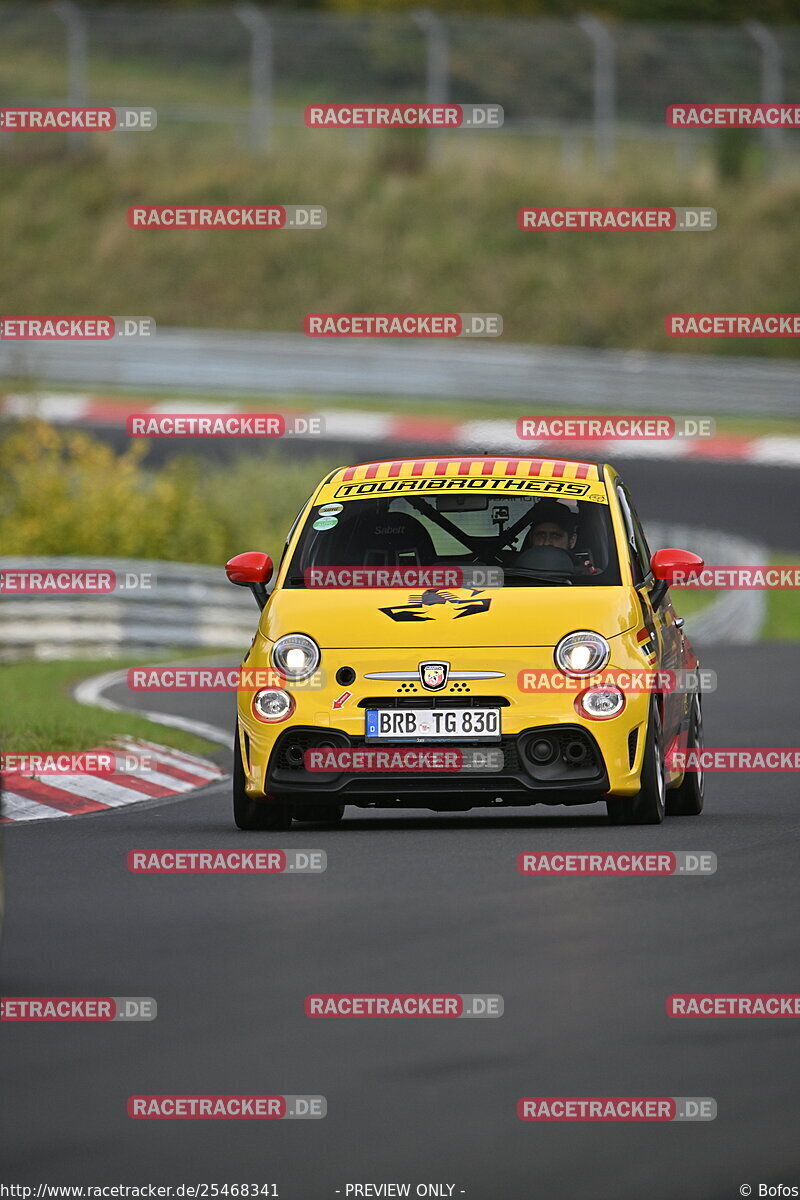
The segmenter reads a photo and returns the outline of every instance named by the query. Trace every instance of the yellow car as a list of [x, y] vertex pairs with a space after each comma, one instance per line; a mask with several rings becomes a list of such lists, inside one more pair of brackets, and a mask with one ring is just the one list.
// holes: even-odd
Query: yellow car
[[242, 553], [227, 563], [228, 579], [251, 588], [262, 610], [257, 632], [241, 668], [233, 777], [234, 819], [241, 830], [287, 829], [293, 820], [338, 822], [347, 806], [463, 811], [480, 806], [605, 803], [614, 823], [660, 823], [666, 813], [697, 814], [703, 803], [703, 774], [674, 767], [671, 750], [703, 747], [699, 689], [674, 683], [692, 678], [698, 663], [668, 595], [675, 573], [700, 569], [703, 560], [683, 550], [659, 550], [652, 558], [627, 488], [611, 466], [578, 461], [484, 456], [383, 461], [336, 469], [321, 482], [291, 527], [271, 590], [273, 563], [264, 553]]

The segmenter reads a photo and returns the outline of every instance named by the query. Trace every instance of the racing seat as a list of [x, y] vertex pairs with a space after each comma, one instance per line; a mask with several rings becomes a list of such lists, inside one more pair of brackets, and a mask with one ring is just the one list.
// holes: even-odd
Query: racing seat
[[385, 511], [360, 513], [351, 517], [345, 512], [337, 528], [320, 535], [315, 544], [314, 561], [316, 565], [379, 566], [428, 566], [436, 564], [437, 558], [433, 542], [424, 524], [411, 514]]
[[436, 565], [436, 554], [432, 538], [422, 522], [415, 517], [405, 513], [391, 513], [383, 517], [373, 518], [364, 525], [360, 565], [371, 566]]

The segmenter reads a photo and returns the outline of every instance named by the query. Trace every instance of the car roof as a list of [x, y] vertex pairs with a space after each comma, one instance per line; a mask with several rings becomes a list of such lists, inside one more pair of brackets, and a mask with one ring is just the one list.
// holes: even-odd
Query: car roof
[[399, 476], [426, 477], [468, 475], [541, 476], [548, 478], [581, 479], [602, 482], [603, 464], [584, 460], [530, 456], [453, 455], [449, 456], [431, 456], [378, 460], [338, 468], [326, 477], [325, 483], [347, 482], [352, 480], [394, 478]]

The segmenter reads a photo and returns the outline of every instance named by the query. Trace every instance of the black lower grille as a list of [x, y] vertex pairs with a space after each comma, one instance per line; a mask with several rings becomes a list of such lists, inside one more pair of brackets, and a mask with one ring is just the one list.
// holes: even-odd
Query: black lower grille
[[273, 761], [277, 768], [298, 771], [303, 771], [305, 750], [315, 749], [346, 746], [350, 744], [346, 735], [337, 731], [328, 732], [322, 729], [290, 729], [281, 736], [273, 753]]
[[[609, 785], [599, 747], [590, 732], [578, 725], [532, 727], [516, 735], [504, 734], [498, 743], [503, 753], [503, 765], [498, 771], [471, 770], [461, 773], [430, 771], [422, 781], [419, 770], [378, 772], [350, 771], [313, 772], [305, 769], [305, 750], [329, 747], [376, 748], [362, 736], [351, 737], [341, 730], [307, 726], [289, 728], [277, 739], [267, 770], [264, 789], [267, 794], [300, 798], [336, 792], [345, 803], [348, 795], [363, 797], [433, 794], [470, 795], [486, 794], [528, 796], [535, 792], [546, 803], [576, 803], [584, 800], [564, 799], [566, 794], [602, 793]], [[485, 752], [498, 749], [498, 745], [475, 740], [459, 743], [461, 749]], [[434, 749], [434, 743], [393, 745], [381, 742], [381, 750]]]

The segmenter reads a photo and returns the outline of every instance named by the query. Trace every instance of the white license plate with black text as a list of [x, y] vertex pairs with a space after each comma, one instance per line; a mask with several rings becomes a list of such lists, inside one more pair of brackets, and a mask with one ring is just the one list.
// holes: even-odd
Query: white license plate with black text
[[367, 741], [450, 741], [457, 739], [496, 741], [501, 739], [500, 708], [447, 708], [427, 709], [410, 707], [397, 709], [367, 709], [366, 714], [366, 726], [365, 735]]

